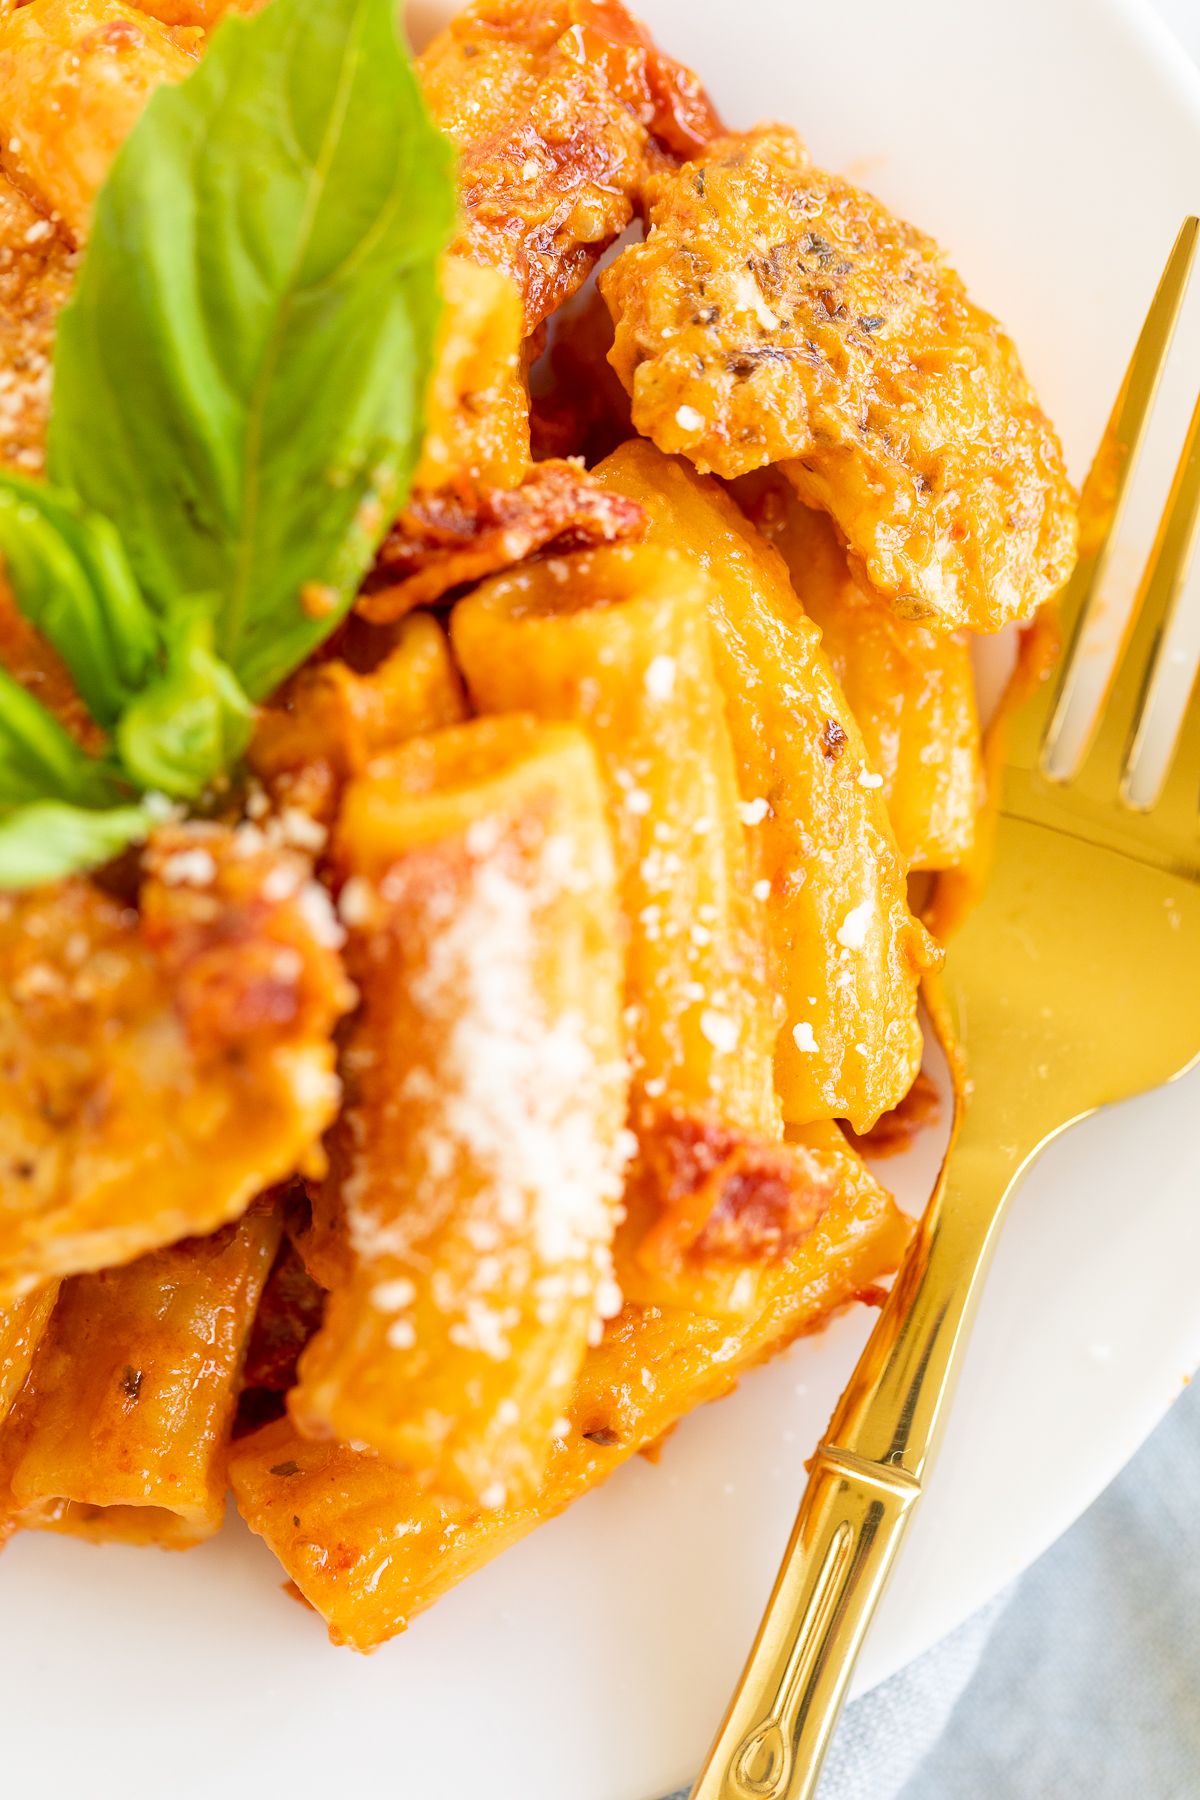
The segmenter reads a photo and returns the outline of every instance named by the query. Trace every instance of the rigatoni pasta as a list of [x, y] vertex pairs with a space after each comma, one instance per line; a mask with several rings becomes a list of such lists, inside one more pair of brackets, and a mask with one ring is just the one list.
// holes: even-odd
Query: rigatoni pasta
[[642, 1302], [751, 1315], [761, 1303], [762, 1284], [812, 1227], [831, 1195], [804, 1156], [784, 1144], [772, 1066], [779, 1019], [766, 982], [766, 910], [754, 889], [734, 755], [713, 659], [709, 583], [703, 571], [667, 550], [650, 547], [589, 553], [534, 566], [481, 586], [453, 615], [452, 636], [474, 699], [482, 707], [529, 706], [542, 717], [574, 719], [586, 728], [601, 757], [616, 842], [627, 944], [626, 1012], [634, 1063], [633, 1123], [639, 1144], [618, 1245], [625, 1291]]
[[[940, 952], [909, 904], [909, 871], [939, 873], [927, 919], [944, 936], [991, 855], [968, 642], [952, 625], [1026, 615], [1070, 559], [1074, 532], [1060, 451], [1007, 342], [923, 238], [812, 164], [784, 127], [726, 137], [702, 88], [615, 0], [477, 0], [410, 65], [388, 0], [250, 0], [0, 0], [0, 1305], [0, 1525], [186, 1548], [218, 1528], [230, 1469], [241, 1510], [339, 1640], [365, 1649], [772, 1353], [893, 1273], [911, 1229], [857, 1152], [915, 1128], [923, 1110], [918, 989]], [[546, 322], [638, 214], [655, 224], [568, 314]], [[840, 200], [869, 231], [839, 260]], [[987, 381], [958, 379], [983, 342]]]
[[8, 1414], [26, 1379], [34, 1354], [49, 1321], [58, 1292], [58, 1283], [52, 1282], [0, 1307], [0, 1427]]
[[[667, 551], [628, 548], [545, 562], [481, 586], [452, 616], [453, 640], [476, 704], [492, 709], [526, 705], [545, 718], [575, 720], [586, 729], [600, 756], [617, 851], [626, 944], [625, 1014], [633, 1064], [638, 1162], [630, 1180], [621, 1239], [629, 1290], [651, 1304], [680, 1298], [719, 1310], [752, 1307], [761, 1241], [740, 1241], [736, 1254], [717, 1255], [705, 1221], [735, 1191], [746, 1214], [766, 1182], [793, 1230], [797, 1212], [771, 1074], [775, 1021], [766, 986], [762, 910], [752, 893], [733, 755], [713, 663], [703, 575]], [[706, 1167], [704, 1198], [686, 1177], [700, 1159]]]
[[287, 1420], [267, 1426], [234, 1446], [230, 1474], [238, 1508], [251, 1529], [264, 1537], [306, 1600], [323, 1616], [334, 1641], [367, 1651], [394, 1634], [457, 1582], [601, 1482], [638, 1450], [656, 1441], [693, 1407], [729, 1392], [741, 1375], [893, 1269], [910, 1233], [906, 1219], [832, 1126], [823, 1148], [837, 1192], [815, 1229], [791, 1255], [777, 1262], [755, 1313], [745, 1320], [715, 1319], [681, 1310], [628, 1305], [587, 1357], [537, 1493], [525, 1504], [484, 1507], [440, 1494], [366, 1450], [305, 1440]]
[[482, 585], [451, 617], [454, 646], [476, 704], [492, 712], [524, 707], [547, 719], [574, 720], [586, 729], [601, 756], [617, 848], [627, 935], [627, 1000], [637, 1088], [642, 1099], [704, 1110], [751, 1130], [771, 1132], [779, 1117], [770, 1068], [774, 1030], [739, 807], [736, 767], [713, 662], [704, 574], [667, 550], [649, 548], [602, 550], [538, 564]]
[[90, 1538], [185, 1548], [215, 1533], [225, 1513], [227, 1451], [245, 1345], [281, 1232], [277, 1213], [270, 1205], [258, 1207], [211, 1237], [184, 1241], [118, 1268], [72, 1278], [63, 1286], [19, 1400], [0, 1432], [0, 1509], [20, 1525]]
[[413, 485], [417, 494], [428, 494], [448, 484], [476, 481], [502, 487], [515, 485], [530, 464], [528, 398], [522, 377], [521, 356], [523, 329], [521, 298], [514, 284], [500, 271], [451, 254], [441, 261], [441, 284], [445, 305], [441, 321], [434, 376], [426, 396], [426, 433]]
[[534, 1489], [593, 1327], [615, 1309], [610, 1252], [620, 1191], [627, 1081], [622, 1042], [620, 933], [604, 799], [591, 748], [580, 731], [514, 716], [479, 721], [413, 742], [374, 763], [345, 795], [334, 854], [353, 934], [348, 957], [364, 999], [344, 1048], [349, 1097], [332, 1149], [331, 1182], [344, 1217], [349, 1270], [330, 1295], [324, 1324], [304, 1355], [290, 1410], [305, 1431], [363, 1442], [443, 1488], [498, 1502]]
[[409, 613], [387, 635], [392, 641], [376, 665], [362, 673], [340, 658], [304, 671], [259, 717], [250, 750], [250, 765], [276, 802], [326, 826], [335, 818], [343, 783], [364, 771], [372, 757], [411, 737], [460, 722], [466, 713], [462, 682], [452, 660], [445, 629], [430, 612]]
[[979, 724], [969, 646], [964, 633], [938, 632], [900, 615], [890, 604], [864, 590], [854, 577], [829, 517], [803, 505], [787, 478], [769, 471], [744, 478], [733, 486], [738, 501], [785, 560], [795, 593], [822, 633], [822, 645], [861, 732], [871, 769], [878, 774], [902, 860], [910, 869], [939, 870], [961, 865], [973, 847], [983, 781]]
[[651, 539], [686, 550], [706, 572], [716, 665], [737, 757], [744, 817], [753, 827], [769, 928], [772, 979], [785, 1005], [777, 1040], [775, 1076], [786, 1120], [796, 1123], [844, 1116], [861, 1132], [905, 1095], [920, 1066], [921, 1036], [915, 1011], [920, 975], [937, 961], [933, 944], [908, 908], [904, 869], [862, 738], [821, 649], [819, 633], [795, 599], [782, 564], [716, 482], [639, 440], [631, 440], [599, 466], [598, 478], [641, 502], [651, 518]]

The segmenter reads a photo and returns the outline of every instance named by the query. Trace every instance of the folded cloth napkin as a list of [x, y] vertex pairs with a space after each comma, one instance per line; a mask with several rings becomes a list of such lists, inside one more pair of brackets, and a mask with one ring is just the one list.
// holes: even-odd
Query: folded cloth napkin
[[846, 1709], [830, 1750], [818, 1800], [1067, 1800], [1200, 1800], [1200, 1382], [1189, 1388], [1142, 1450], [1082, 1519], [1012, 1587], [922, 1657]]
[[[1075, 1527], [1021, 1578], [991, 1631], [985, 1652], [946, 1729], [901, 1792], [902, 1800], [1055, 1800], [1084, 1795], [1090, 1800], [1196, 1800], [1200, 1793], [1200, 1382], [1191, 1386], [1134, 1460]], [[821, 1800], [861, 1793], [882, 1800], [896, 1790], [831, 1786]], [[881, 1701], [890, 1682], [858, 1703], [864, 1712]], [[935, 1674], [940, 1645], [923, 1660]], [[853, 1708], [846, 1716], [845, 1736], [857, 1729]]]

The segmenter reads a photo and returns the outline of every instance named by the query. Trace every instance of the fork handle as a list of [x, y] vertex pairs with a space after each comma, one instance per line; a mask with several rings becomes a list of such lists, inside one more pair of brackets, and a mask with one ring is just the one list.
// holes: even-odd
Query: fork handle
[[873, 1473], [853, 1465], [843, 1453], [823, 1446], [816, 1456], [789, 1545], [742, 1681], [692, 1794], [692, 1800], [795, 1800], [814, 1794], [821, 1766], [860, 1644], [885, 1583], [919, 1487], [909, 1481], [875, 1480]]
[[691, 1793], [691, 1800], [811, 1800], [820, 1769], [852, 1669], [916, 1501], [949, 1393], [1003, 1206], [1024, 1158], [1018, 1157], [998, 1176], [994, 1143], [972, 1145], [970, 1124], [948, 1157], [909, 1251], [811, 1468], [794, 1529], [755, 1643], [723, 1723]]

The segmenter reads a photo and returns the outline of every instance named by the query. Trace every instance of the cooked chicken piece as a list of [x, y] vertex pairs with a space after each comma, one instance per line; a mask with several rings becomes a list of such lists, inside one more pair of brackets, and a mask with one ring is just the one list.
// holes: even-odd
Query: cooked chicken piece
[[143, 13], [109, 0], [33, 0], [0, 21], [0, 164], [10, 176], [64, 226], [77, 244], [85, 238], [95, 197], [113, 159], [153, 91], [164, 82], [179, 82], [196, 67], [198, 32], [172, 29]]
[[357, 606], [361, 616], [378, 623], [390, 621], [415, 608], [434, 602], [454, 588], [478, 581], [551, 547], [559, 551], [641, 539], [646, 524], [639, 504], [601, 488], [583, 468], [574, 462], [545, 462], [533, 466], [516, 488], [471, 487], [460, 494], [449, 488], [428, 497], [417, 496], [387, 538]]
[[466, 255], [508, 271], [521, 292], [529, 332], [581, 284], [604, 249], [629, 223], [651, 161], [695, 153], [718, 126], [710, 105], [695, 75], [658, 52], [649, 37], [616, 0], [478, 0], [432, 41], [418, 63], [433, 118], [458, 146], [465, 224], [459, 247]]
[[858, 573], [906, 615], [938, 625], [989, 631], [1032, 614], [1065, 580], [1075, 557], [1076, 520], [1059, 441], [1037, 404], [1011, 343], [991, 317], [973, 304], [935, 245], [868, 195], [813, 167], [795, 134], [775, 126], [715, 141], [692, 164], [658, 173], [648, 189], [650, 231], [645, 243], [628, 249], [599, 279], [617, 328], [612, 360], [632, 398], [634, 425], [659, 445], [729, 479], [783, 459], [800, 498], [833, 514]]
[[254, 827], [193, 826], [161, 829], [146, 852], [139, 913], [82, 879], [26, 893], [0, 895], [0, 1171], [0, 1304], [58, 1275], [121, 1263], [187, 1235], [209, 1232], [240, 1213], [257, 1192], [313, 1159], [340, 1100], [331, 1032], [352, 998], [336, 949], [340, 936], [326, 894], [311, 881], [310, 864], [292, 852], [271, 847]]

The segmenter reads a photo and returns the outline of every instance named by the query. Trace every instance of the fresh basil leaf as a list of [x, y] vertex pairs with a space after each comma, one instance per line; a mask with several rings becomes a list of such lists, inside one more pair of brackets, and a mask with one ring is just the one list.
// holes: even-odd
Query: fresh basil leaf
[[231, 669], [212, 653], [212, 605], [193, 600], [170, 620], [166, 672], [127, 707], [116, 726], [115, 741], [121, 764], [139, 786], [180, 799], [194, 799], [225, 769], [238, 760], [249, 743], [255, 713]]
[[100, 866], [132, 844], [145, 838], [153, 825], [150, 813], [139, 805], [100, 810], [90, 810], [51, 800], [41, 800], [21, 807], [0, 819], [0, 889], [21, 889], [59, 880], [68, 875]]
[[86, 807], [111, 805], [122, 793], [112, 773], [99, 761], [87, 755], [54, 717], [4, 669], [0, 666], [0, 814], [33, 801], [51, 797]]
[[[335, 626], [405, 492], [417, 457], [438, 306], [435, 265], [455, 226], [455, 189], [450, 148], [431, 123], [397, 29], [395, 0], [274, 0], [257, 17], [223, 21], [199, 70], [183, 84], [158, 90], [120, 152], [101, 193], [75, 294], [58, 327], [50, 453], [51, 476], [118, 524], [144, 593], [164, 616], [181, 594], [219, 595], [213, 646], [253, 700], [264, 696]], [[305, 589], [333, 590], [335, 605], [314, 619], [304, 609]]]
[[141, 688], [155, 667], [159, 636], [154, 617], [140, 595], [115, 528], [106, 520], [84, 509], [72, 495], [0, 470], [0, 552], [15, 599], [22, 613], [60, 653], [93, 717], [104, 726], [111, 726], [126, 701]]

